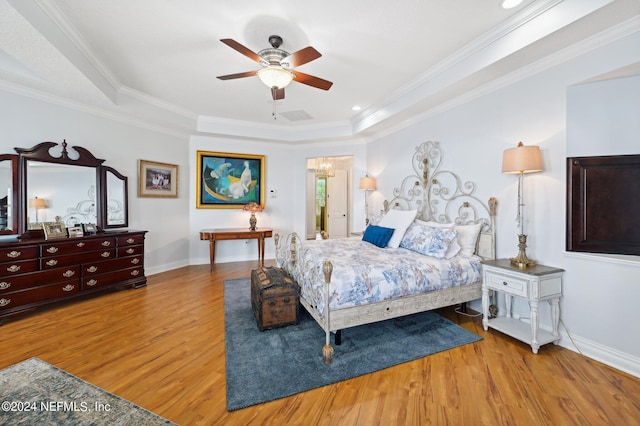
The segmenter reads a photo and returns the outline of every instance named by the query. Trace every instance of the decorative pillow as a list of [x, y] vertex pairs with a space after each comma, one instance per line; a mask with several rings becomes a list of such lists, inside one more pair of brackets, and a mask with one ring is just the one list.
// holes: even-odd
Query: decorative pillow
[[398, 210], [392, 209], [379, 221], [378, 226], [395, 229], [393, 235], [387, 245], [389, 248], [398, 248], [407, 229], [411, 224], [415, 218], [418, 210]]
[[451, 243], [455, 241], [457, 233], [452, 229], [441, 227], [430, 227], [414, 223], [408, 228], [401, 242], [400, 247], [406, 248], [413, 251], [429, 256], [441, 259], [445, 257]]
[[[436, 228], [454, 229], [455, 223], [443, 223], [432, 221], [424, 221], [416, 219], [415, 223]], [[449, 259], [455, 256], [460, 252], [461, 248], [458, 242], [458, 240], [456, 237], [450, 244], [445, 255], [445, 259]]]
[[365, 230], [362, 240], [373, 244], [377, 246], [382, 248], [386, 247], [394, 232], [394, 229], [382, 227], [374, 225], [369, 225]]
[[464, 257], [468, 257], [472, 256], [475, 252], [480, 232], [482, 227], [481, 223], [476, 224], [468, 225], [455, 225], [454, 229], [458, 234], [457, 239], [461, 249], [460, 250], [459, 255]]

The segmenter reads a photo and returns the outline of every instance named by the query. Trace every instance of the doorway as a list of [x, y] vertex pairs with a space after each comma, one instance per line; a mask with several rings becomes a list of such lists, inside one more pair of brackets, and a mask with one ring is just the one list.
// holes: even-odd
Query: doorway
[[306, 239], [336, 238], [348, 236], [350, 231], [351, 205], [351, 198], [350, 183], [352, 179], [353, 156], [343, 156], [341, 157], [324, 157], [307, 159], [306, 211]]

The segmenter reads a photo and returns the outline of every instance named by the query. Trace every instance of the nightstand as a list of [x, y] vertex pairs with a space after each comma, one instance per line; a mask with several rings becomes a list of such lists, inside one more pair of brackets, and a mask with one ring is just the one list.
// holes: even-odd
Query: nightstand
[[[531, 345], [533, 353], [537, 354], [540, 346], [552, 342], [556, 345], [560, 338], [558, 331], [560, 316], [559, 301], [561, 293], [563, 269], [541, 265], [523, 268], [512, 265], [509, 259], [500, 259], [483, 261], [483, 280], [482, 291], [483, 325], [485, 331], [490, 327]], [[489, 299], [491, 290], [501, 292], [505, 294], [506, 313], [504, 317], [489, 319]], [[523, 322], [512, 317], [511, 308], [513, 296], [525, 299], [529, 302], [530, 310], [530, 326]], [[547, 300], [551, 308], [551, 315], [552, 333], [539, 329], [539, 302]]]

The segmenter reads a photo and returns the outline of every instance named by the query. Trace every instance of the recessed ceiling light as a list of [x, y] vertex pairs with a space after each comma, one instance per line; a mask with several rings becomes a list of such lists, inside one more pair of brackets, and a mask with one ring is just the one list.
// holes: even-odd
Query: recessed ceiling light
[[354, 105], [352, 108], [353, 111], [359, 111], [361, 110], [361, 106], [357, 105]]
[[505, 9], [508, 9], [513, 8], [521, 4], [523, 0], [502, 0], [501, 3], [501, 7]]

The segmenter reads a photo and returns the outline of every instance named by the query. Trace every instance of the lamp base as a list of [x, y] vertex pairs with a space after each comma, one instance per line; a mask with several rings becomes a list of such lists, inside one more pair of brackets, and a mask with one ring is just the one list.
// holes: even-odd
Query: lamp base
[[252, 213], [249, 220], [250, 226], [250, 228], [248, 228], [252, 231], [256, 231], [257, 219], [254, 213], [252, 211]]
[[510, 259], [512, 265], [517, 266], [521, 268], [525, 268], [533, 266], [536, 264], [534, 260], [529, 259], [526, 254], [526, 250], [527, 244], [526, 246], [527, 235], [522, 234], [518, 236], [519, 243], [518, 245], [519, 251], [518, 255], [514, 258]]

